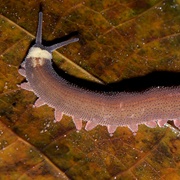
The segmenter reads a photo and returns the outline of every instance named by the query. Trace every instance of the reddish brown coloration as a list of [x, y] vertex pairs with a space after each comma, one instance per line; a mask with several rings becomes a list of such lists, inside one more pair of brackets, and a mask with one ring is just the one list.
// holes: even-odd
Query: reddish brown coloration
[[28, 83], [24, 83], [20, 85], [23, 89], [32, 91], [39, 97], [34, 106], [38, 107], [42, 105], [47, 104], [55, 109], [55, 120], [60, 121], [62, 117], [63, 113], [72, 116], [77, 129], [79, 131], [82, 127], [82, 120], [88, 121], [85, 128], [87, 130], [91, 130], [98, 124], [107, 126], [109, 133], [113, 133], [118, 126], [128, 126], [135, 133], [138, 129], [138, 124], [145, 124], [150, 127], [156, 127], [157, 123], [161, 127], [169, 120], [174, 120], [175, 126], [180, 127], [180, 104], [180, 87], [166, 88], [155, 88], [143, 93], [127, 93], [123, 92], [112, 95], [108, 95], [104, 93], [98, 93], [79, 88], [77, 86], [70, 84], [65, 80], [57, 75], [51, 65], [52, 51], [68, 44], [79, 41], [77, 37], [48, 47], [42, 46], [42, 12], [39, 12], [39, 18], [38, 29], [36, 39], [36, 43], [30, 50], [25, 60], [22, 64], [18, 72], [27, 79]]
[[128, 126], [135, 133], [138, 129], [138, 124], [144, 123], [150, 127], [155, 127], [156, 125], [155, 121], [157, 121], [159, 126], [163, 126], [168, 120], [173, 120], [180, 119], [180, 87], [168, 88], [155, 88], [150, 90], [143, 93], [126, 93], [124, 92], [113, 95], [108, 95], [104, 93], [101, 94], [82, 89], [70, 84], [65, 80], [58, 76], [53, 69], [50, 60], [43, 59], [43, 65], [34, 67], [33, 62], [33, 58], [27, 58], [25, 65], [26, 73], [26, 77], [29, 83], [31, 88], [34, 92], [40, 99], [34, 104], [37, 106], [47, 104], [55, 109], [55, 113], [56, 121], [59, 121], [62, 116], [62, 112], [68, 115], [72, 116], [78, 130], [80, 130], [82, 125], [81, 120], [89, 121], [88, 122], [85, 130], [90, 130], [99, 124], [108, 126], [108, 132], [113, 133], [116, 129], [116, 127], [121, 126]]

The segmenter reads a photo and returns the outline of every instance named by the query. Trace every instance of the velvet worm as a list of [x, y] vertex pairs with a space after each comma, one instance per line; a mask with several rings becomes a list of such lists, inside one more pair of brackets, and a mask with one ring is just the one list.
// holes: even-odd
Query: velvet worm
[[52, 52], [61, 47], [78, 41], [78, 38], [74, 38], [48, 47], [42, 45], [42, 12], [39, 13], [39, 20], [35, 45], [31, 47], [18, 72], [26, 78], [27, 82], [20, 85], [21, 88], [34, 92], [38, 98], [33, 106], [38, 107], [46, 104], [55, 109], [55, 120], [60, 121], [63, 114], [71, 115], [77, 130], [81, 130], [82, 126], [82, 120], [87, 121], [85, 128], [86, 130], [90, 130], [99, 125], [107, 125], [108, 133], [113, 134], [118, 126], [128, 126], [132, 132], [138, 132], [138, 124], [145, 124], [153, 129], [157, 124], [161, 127], [169, 120], [173, 120], [175, 125], [178, 127], [180, 126], [180, 87], [158, 87], [139, 93], [131, 93], [121, 92], [111, 95], [104, 93], [99, 93], [83, 89], [69, 83], [55, 72], [52, 66]]

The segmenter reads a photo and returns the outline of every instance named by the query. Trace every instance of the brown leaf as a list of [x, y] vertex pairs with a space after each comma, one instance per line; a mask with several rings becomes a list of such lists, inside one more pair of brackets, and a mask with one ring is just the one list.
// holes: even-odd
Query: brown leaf
[[[8, 0], [0, 3], [0, 95], [0, 173], [2, 179], [80, 179], [173, 179], [180, 179], [180, 148], [179, 137], [167, 127], [150, 129], [143, 125], [139, 126], [139, 131], [135, 137], [126, 127], [118, 128], [113, 137], [109, 136], [105, 127], [99, 126], [88, 133], [83, 129], [78, 134], [70, 117], [64, 116], [60, 123], [54, 123], [53, 109], [45, 106], [36, 109], [32, 107], [36, 97], [33, 93], [19, 89], [16, 85], [21, 83], [25, 79], [18, 72], [18, 68], [25, 57], [36, 32], [40, 2], [34, 1], [14, 1]], [[176, 72], [180, 71], [180, 31], [180, 0], [171, 1], [149, 0], [144, 1], [126, 0], [100, 1], [88, 0], [52, 1], [44, 0], [43, 5], [44, 18], [43, 29], [43, 39], [47, 41], [62, 37], [74, 31], [79, 31], [80, 42], [62, 48], [53, 54], [53, 60], [59, 68], [74, 76], [100, 83], [110, 83], [133, 77], [146, 75], [150, 72], [163, 70]]]

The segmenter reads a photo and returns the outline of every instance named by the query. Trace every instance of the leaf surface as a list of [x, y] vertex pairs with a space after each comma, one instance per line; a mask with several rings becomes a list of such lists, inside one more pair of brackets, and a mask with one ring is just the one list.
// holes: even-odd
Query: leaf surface
[[[18, 68], [24, 59], [36, 33], [40, 1], [7, 1], [1, 1], [0, 6], [0, 118], [0, 179], [108, 179], [140, 179], [144, 180], [149, 179], [180, 179], [180, 151], [179, 130], [172, 131], [169, 127], [152, 129], [141, 124], [135, 137], [127, 127], [118, 128], [113, 137], [109, 136], [106, 127], [100, 126], [88, 132], [83, 129], [77, 133], [71, 118], [64, 115], [61, 123], [54, 123], [53, 109], [45, 105], [39, 108], [32, 108], [36, 97], [33, 93], [21, 89], [16, 86], [25, 80], [18, 72]], [[79, 32], [80, 42], [66, 46], [53, 53], [53, 62], [61, 69], [71, 75], [94, 82], [103, 83], [111, 83], [139, 76], [143, 76], [154, 71], [163, 71], [180, 72], [180, 0], [171, 1], [149, 0], [142, 1], [128, 0], [99, 1], [89, 0], [51, 1], [45, 0], [43, 4], [44, 19], [43, 28], [43, 40], [48, 41], [57, 39], [75, 31]]]

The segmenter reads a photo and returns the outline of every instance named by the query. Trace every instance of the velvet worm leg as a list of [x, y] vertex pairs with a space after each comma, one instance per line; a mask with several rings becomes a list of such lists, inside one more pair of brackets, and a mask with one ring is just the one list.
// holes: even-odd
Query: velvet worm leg
[[174, 124], [178, 127], [180, 126], [180, 86], [176, 87], [158, 87], [142, 92], [131, 93], [129, 92], [120, 92], [110, 95], [105, 92], [100, 92], [92, 91], [78, 87], [74, 84], [70, 83], [65, 79], [57, 74], [52, 67], [52, 51], [79, 40], [78, 38], [73, 38], [48, 47], [42, 45], [42, 21], [43, 15], [41, 11], [39, 14], [39, 20], [36, 38], [36, 44], [30, 48], [28, 55], [26, 56], [24, 68], [25, 72], [21, 70], [19, 72], [24, 75], [26, 75], [26, 79], [28, 83], [21, 84], [20, 87], [32, 91], [40, 98], [36, 101], [35, 106], [46, 104], [55, 109], [55, 117], [56, 121], [60, 121], [63, 113], [72, 117], [78, 131], [82, 128], [82, 120], [88, 121], [85, 128], [88, 131], [99, 125], [104, 125], [108, 127], [108, 132], [112, 135], [118, 126], [127, 126], [135, 134], [138, 130], [138, 124], [145, 124], [151, 127], [156, 127], [157, 123], [161, 127], [169, 120], [174, 120]]

